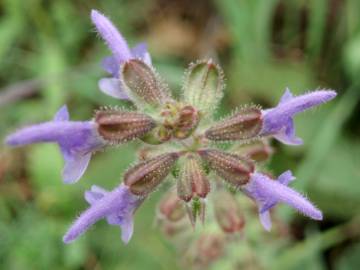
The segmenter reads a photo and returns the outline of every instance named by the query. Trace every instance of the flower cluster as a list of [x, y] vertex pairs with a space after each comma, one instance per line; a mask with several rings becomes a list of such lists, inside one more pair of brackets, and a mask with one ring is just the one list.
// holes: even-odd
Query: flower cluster
[[[266, 230], [270, 230], [271, 224], [269, 210], [279, 203], [285, 203], [312, 219], [322, 220], [322, 213], [303, 196], [288, 186], [294, 177], [290, 171], [285, 172], [275, 179], [259, 170], [257, 164], [268, 159], [272, 152], [269, 142], [269, 138], [274, 138], [285, 144], [294, 145], [301, 144], [302, 140], [295, 135], [293, 118], [296, 114], [333, 99], [337, 94], [330, 90], [318, 90], [296, 97], [287, 89], [276, 107], [264, 110], [257, 106], [247, 106], [239, 109], [231, 115], [219, 121], [215, 120], [213, 115], [223, 95], [224, 86], [222, 69], [211, 60], [198, 61], [190, 65], [186, 72], [180, 101], [173, 98], [166, 84], [155, 71], [145, 44], [139, 44], [131, 49], [109, 19], [93, 9], [91, 16], [92, 21], [113, 54], [103, 60], [102, 66], [112, 77], [99, 80], [99, 89], [114, 98], [130, 100], [135, 106], [137, 110], [109, 109], [101, 109], [96, 112], [94, 118], [88, 121], [71, 121], [66, 106], [62, 107], [55, 115], [53, 120], [21, 129], [6, 138], [6, 144], [14, 146], [46, 142], [55, 142], [59, 145], [65, 161], [63, 172], [64, 183], [73, 183], [79, 180], [84, 173], [94, 152], [104, 148], [122, 144], [132, 140], [140, 140], [145, 146], [139, 150], [139, 162], [127, 170], [123, 176], [123, 182], [111, 192], [96, 186], [85, 192], [85, 198], [90, 206], [73, 224], [63, 238], [65, 244], [73, 241], [100, 219], [106, 218], [109, 224], [121, 226], [123, 242], [127, 243], [133, 234], [133, 216], [135, 211], [148, 196], [167, 178], [175, 178], [176, 186], [160, 205], [160, 212], [167, 219], [175, 221], [188, 217], [194, 227], [198, 218], [204, 221], [205, 217], [206, 200], [211, 192], [216, 202], [214, 212], [219, 225], [225, 232], [237, 232], [244, 226], [244, 218], [234, 196], [234, 192], [242, 192], [256, 202], [259, 211], [260, 221]], [[223, 141], [228, 146], [225, 151]]]

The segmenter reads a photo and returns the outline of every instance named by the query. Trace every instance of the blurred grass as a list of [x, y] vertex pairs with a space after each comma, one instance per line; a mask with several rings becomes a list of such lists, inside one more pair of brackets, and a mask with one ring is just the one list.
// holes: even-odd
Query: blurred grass
[[[339, 97], [333, 102], [297, 118], [296, 130], [305, 140], [305, 145], [296, 149], [275, 144], [278, 152], [269, 165], [277, 174], [286, 169], [295, 170], [297, 178], [294, 185], [301, 190], [309, 192], [309, 197], [325, 212], [325, 222], [319, 223], [302, 220], [286, 207], [279, 207], [284, 218], [303, 227], [304, 240], [295, 238], [286, 246], [280, 244], [273, 256], [266, 255], [266, 244], [258, 246], [259, 261], [266, 261], [275, 269], [358, 269], [360, 251], [358, 243], [359, 233], [351, 229], [359, 225], [360, 203], [360, 139], [359, 103], [360, 89], [358, 78], [360, 73], [360, 4], [358, 0], [335, 1], [228, 0], [192, 1], [139, 0], [135, 1], [82, 1], [3, 0], [0, 5], [0, 138], [20, 126], [49, 119], [62, 104], [67, 103], [73, 119], [88, 119], [96, 107], [107, 105], [125, 105], [100, 93], [96, 82], [103, 74], [98, 62], [109, 53], [95, 33], [89, 19], [90, 8], [99, 9], [111, 17], [132, 44], [142, 40], [149, 41], [155, 65], [176, 92], [180, 89], [182, 72], [188, 62], [204, 55], [212, 55], [219, 60], [225, 71], [228, 87], [220, 114], [225, 114], [237, 106], [252, 100], [265, 106], [275, 105], [286, 86], [297, 94], [320, 87], [337, 89]], [[110, 189], [119, 183], [122, 173], [134, 160], [135, 143], [95, 155], [84, 177], [77, 185], [63, 185], [60, 178], [62, 163], [57, 147], [53, 145], [38, 145], [16, 150], [2, 149], [0, 156], [0, 269], [180, 269], [175, 250], [152, 225], [156, 204], [161, 192], [156, 193], [137, 213], [134, 238], [127, 247], [121, 243], [118, 228], [108, 226], [103, 220], [71, 246], [62, 245], [61, 238], [71, 220], [86, 206], [82, 193], [94, 183]], [[29, 80], [37, 82], [19, 89], [18, 84]], [[215, 265], [216, 269], [228, 269], [225, 262]], [[235, 245], [231, 253], [237, 254]]]

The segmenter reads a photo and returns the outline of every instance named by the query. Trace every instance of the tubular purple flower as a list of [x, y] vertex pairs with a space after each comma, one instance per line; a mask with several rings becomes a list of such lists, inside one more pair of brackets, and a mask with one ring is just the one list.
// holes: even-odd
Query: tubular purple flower
[[7, 137], [5, 143], [11, 146], [19, 146], [36, 143], [49, 142], [57, 142], [59, 145], [65, 161], [63, 172], [63, 179], [65, 183], [73, 183], [80, 179], [87, 167], [93, 151], [97, 150], [104, 147], [105, 143], [98, 134], [96, 128], [96, 123], [92, 121], [86, 121], [82, 122], [78, 121], [69, 121], [69, 113], [65, 104], [56, 114], [53, 121], [43, 123], [23, 128]]
[[144, 199], [132, 194], [127, 186], [122, 184], [110, 192], [96, 186], [92, 186], [91, 190], [85, 192], [85, 199], [90, 205], [90, 207], [82, 213], [78, 219], [72, 225], [62, 239], [65, 243], [69, 243], [73, 241], [86, 231], [91, 226], [99, 220], [103, 218], [107, 219], [108, 224], [113, 225], [117, 225], [121, 227], [121, 236], [122, 240], [125, 244], [128, 243], [132, 236], [133, 232], [133, 216], [134, 212], [140, 205], [143, 200]]
[[318, 209], [302, 195], [287, 186], [291, 181], [295, 179], [291, 172], [292, 171], [287, 171], [279, 176], [277, 180], [274, 180], [263, 174], [256, 172], [252, 174], [249, 182], [243, 187], [243, 191], [251, 198], [254, 199], [258, 206], [260, 220], [264, 228], [268, 231], [271, 229], [271, 223], [269, 210], [279, 202], [288, 204], [289, 205], [310, 218], [317, 220], [323, 220], [322, 212]]
[[122, 99], [130, 99], [123, 89], [120, 76], [120, 66], [125, 62], [131, 59], [142, 59], [146, 64], [151, 65], [151, 57], [147, 50], [147, 47], [145, 43], [140, 43], [131, 49], [129, 47], [125, 39], [112, 23], [109, 19], [96, 10], [91, 10], [91, 18], [100, 35], [104, 40], [112, 53], [112, 55], [103, 59], [102, 66], [108, 73], [112, 74], [113, 78], [102, 78], [99, 82], [99, 87], [101, 91], [115, 98]]
[[263, 125], [260, 135], [267, 136], [274, 136], [275, 138], [283, 143], [291, 145], [297, 145], [302, 144], [303, 140], [297, 137], [296, 138], [294, 125], [293, 116], [308, 109], [326, 102], [332, 99], [337, 95], [335, 91], [329, 90], [319, 90], [311, 92], [295, 97], [293, 95], [288, 88], [287, 88], [280, 101], [276, 107], [262, 111]]

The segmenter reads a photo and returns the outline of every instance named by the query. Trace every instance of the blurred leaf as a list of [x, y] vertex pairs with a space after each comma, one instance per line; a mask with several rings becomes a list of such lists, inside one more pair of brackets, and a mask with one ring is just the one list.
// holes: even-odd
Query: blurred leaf
[[310, 195], [321, 209], [324, 211], [324, 214], [327, 219], [333, 215], [343, 218], [348, 218], [360, 212], [360, 187], [358, 184], [360, 181], [360, 154], [360, 146], [359, 141], [342, 140], [338, 140], [328, 153], [315, 179], [309, 183], [309, 189]]
[[359, 236], [360, 232], [359, 227], [359, 218], [354, 218], [353, 220], [346, 224], [335, 227], [324, 232], [312, 235], [307, 237], [304, 241], [294, 245], [288, 248], [280, 254], [274, 262], [269, 269], [285, 269], [289, 270], [296, 269], [308, 269], [307, 267], [311, 267], [309, 269], [315, 269], [311, 266], [314, 260], [320, 255], [320, 252], [332, 246], [342, 242], [350, 237]]
[[350, 247], [342, 254], [340, 258], [335, 265], [335, 270], [351, 270], [356, 269], [359, 267], [360, 263], [360, 245], [359, 243]]
[[336, 142], [336, 140], [341, 133], [341, 129], [345, 121], [350, 115], [360, 97], [359, 85], [355, 83], [340, 99], [332, 111], [324, 121], [316, 136], [312, 141], [313, 146], [309, 151], [307, 156], [299, 167], [298, 171], [296, 175], [301, 181], [296, 182], [294, 186], [301, 187], [305, 187], [313, 176], [318, 171], [321, 164], [331, 148]]
[[348, 74], [349, 75], [354, 78], [358, 77], [360, 73], [360, 32], [355, 36], [354, 36], [345, 44], [343, 53], [343, 57], [344, 65]]
[[65, 252], [64, 256], [65, 260], [65, 264], [68, 268], [73, 269], [81, 267], [84, 264], [87, 257], [86, 248], [86, 243], [82, 240], [84, 239], [78, 239], [80, 240], [76, 241], [70, 245], [65, 246], [64, 248]]
[[329, 6], [327, 0], [318, 0], [314, 1], [309, 1], [309, 25], [307, 33], [307, 48], [309, 52], [312, 57], [317, 56], [320, 54], [323, 43], [324, 35], [326, 26], [326, 22], [327, 14]]
[[220, 1], [216, 0], [215, 3], [218, 6], [219, 10], [222, 14], [223, 18], [231, 32], [234, 39], [235, 58], [239, 61], [243, 61], [247, 63], [252, 62], [257, 62], [266, 60], [269, 56], [270, 28], [270, 24], [271, 16], [277, 3], [277, 0], [262, 1], [263, 0], [246, 1], [226, 0]]
[[13, 44], [15, 44], [21, 33], [23, 29], [24, 23], [22, 11], [22, 1], [16, 0], [8, 0], [4, 1], [3, 8], [5, 10], [1, 11], [7, 15], [0, 18], [0, 58], [3, 61], [5, 55]]

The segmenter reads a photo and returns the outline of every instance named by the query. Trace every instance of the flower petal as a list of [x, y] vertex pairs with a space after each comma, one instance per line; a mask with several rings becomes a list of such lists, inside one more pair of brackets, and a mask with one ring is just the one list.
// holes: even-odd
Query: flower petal
[[104, 40], [107, 44], [109, 48], [112, 52], [115, 58], [119, 63], [127, 60], [131, 58], [131, 53], [129, 49], [128, 45], [126, 41], [109, 19], [96, 10], [91, 10], [91, 18], [99, 33]]
[[286, 89], [283, 95], [280, 100], [279, 104], [282, 104], [289, 101], [294, 97], [289, 88], [286, 88]]
[[110, 96], [115, 98], [125, 100], [129, 100], [129, 98], [125, 91], [124, 91], [120, 80], [115, 78], [104, 78], [100, 80], [99, 81], [99, 87], [101, 91]]
[[272, 226], [271, 218], [270, 216], [270, 212], [268, 211], [264, 211], [266, 212], [259, 212], [259, 218], [262, 225], [266, 231], [270, 231]]
[[281, 131], [277, 132], [274, 136], [274, 138], [285, 144], [290, 145], [299, 145], [303, 144], [303, 140], [295, 135], [295, 130], [294, 123], [292, 118], [289, 118], [287, 122], [287, 124]]
[[266, 213], [280, 201], [289, 205], [305, 215], [313, 219], [318, 220], [322, 220], [322, 213], [309, 201], [303, 196], [294, 190], [285, 185], [294, 179], [290, 171], [287, 171], [279, 177], [278, 181], [274, 181], [264, 174], [258, 173], [252, 174], [250, 182], [243, 189], [246, 194], [255, 200], [258, 205], [261, 221], [266, 230], [269, 226], [268, 218]]
[[296, 179], [292, 174], [293, 173], [289, 170], [288, 170], [284, 172], [278, 177], [279, 184], [280, 183], [284, 185], [287, 185], [292, 182], [292, 181]]
[[266, 136], [272, 135], [273, 136], [280, 141], [286, 144], [297, 145], [302, 144], [302, 140], [296, 137], [293, 120], [293, 116], [308, 109], [326, 102], [332, 99], [337, 95], [335, 91], [329, 90], [319, 90], [311, 92], [295, 97], [291, 93], [287, 88], [279, 103], [276, 107], [262, 111], [263, 121], [263, 125], [261, 135]]
[[109, 73], [115, 78], [118, 78], [120, 74], [120, 62], [116, 61], [116, 60], [113, 56], [110, 56], [103, 58], [101, 65], [104, 70]]
[[[98, 195], [106, 190], [104, 190], [93, 187], [90, 193], [85, 194], [87, 200], [91, 202], [91, 206], [81, 214], [79, 218], [75, 221], [63, 238], [64, 243], [70, 243], [87, 230], [91, 226], [99, 220], [106, 217], [112, 224], [116, 224], [121, 226], [123, 235], [122, 237], [124, 242], [127, 243], [130, 239], [133, 230], [132, 217], [133, 213], [142, 201], [143, 199], [133, 195], [125, 185], [121, 184], [119, 187], [110, 192], [108, 192], [102, 197], [94, 198], [92, 192], [96, 193]], [[119, 217], [117, 222], [114, 217]]]
[[21, 129], [14, 133], [9, 135], [5, 140], [6, 144], [13, 146], [18, 146], [30, 144], [34, 143], [51, 142], [56, 142], [60, 140], [65, 139], [69, 140], [69, 136], [74, 129], [78, 129], [82, 127], [82, 122], [77, 122], [59, 121], [55, 122], [51, 121], [52, 122], [46, 122], [39, 124], [34, 125]]
[[24, 128], [8, 136], [5, 141], [7, 145], [18, 146], [36, 143], [50, 142], [54, 142], [58, 143], [64, 157], [65, 163], [63, 171], [64, 182], [69, 183], [75, 182], [81, 178], [87, 167], [91, 156], [91, 152], [96, 150], [104, 146], [104, 143], [97, 133], [96, 124], [92, 121], [77, 122], [73, 121], [68, 121], [69, 114], [65, 105], [55, 114], [53, 121], [42, 123]]
[[279, 104], [272, 112], [280, 118], [280, 115], [284, 116], [288, 116], [290, 117], [296, 114], [326, 102], [336, 97], [336, 92], [332, 90], [319, 90], [311, 92], [295, 97], [288, 98], [291, 94], [290, 92], [288, 93], [285, 92], [286, 97], [286, 101]]
[[58, 111], [55, 115], [53, 119], [55, 121], [68, 121], [70, 118], [68, 110], [66, 105], [63, 105]]
[[65, 163], [62, 174], [64, 183], [69, 184], [71, 184], [77, 182], [82, 176], [85, 172], [87, 168], [91, 158], [91, 153], [83, 155], [79, 154], [80, 155], [72, 155], [64, 154], [64, 150], [63, 152], [65, 160]]
[[105, 196], [105, 195], [109, 192], [104, 189], [95, 185], [93, 185], [89, 191], [85, 191], [84, 195], [85, 199], [90, 205], [94, 203], [98, 200]]
[[147, 44], [145, 43], [138, 43], [138, 44], [134, 46], [131, 50], [131, 51], [133, 58], [139, 58], [143, 60], [147, 65], [151, 66], [152, 64], [151, 57], [147, 49]]
[[132, 216], [124, 219], [123, 223], [121, 225], [121, 238], [124, 243], [127, 244], [130, 240], [133, 234], [134, 225]]

